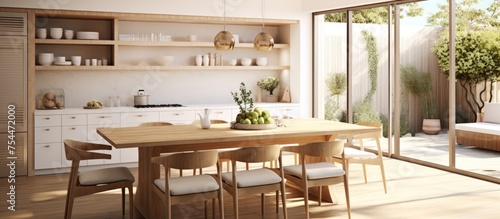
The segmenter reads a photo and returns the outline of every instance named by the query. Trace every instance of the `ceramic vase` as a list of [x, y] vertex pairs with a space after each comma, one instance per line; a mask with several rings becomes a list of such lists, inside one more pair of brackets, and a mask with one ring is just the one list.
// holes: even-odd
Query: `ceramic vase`
[[195, 58], [195, 62], [196, 66], [201, 66], [203, 61], [203, 59], [201, 55], [197, 55]]
[[204, 55], [203, 60], [203, 66], [209, 66], [209, 62], [210, 60], [209, 55]]

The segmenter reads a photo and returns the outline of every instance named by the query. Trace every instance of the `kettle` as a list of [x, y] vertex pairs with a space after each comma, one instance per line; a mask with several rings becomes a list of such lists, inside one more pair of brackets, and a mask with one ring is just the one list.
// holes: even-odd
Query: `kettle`
[[136, 95], [134, 95], [134, 106], [143, 105], [148, 105], [149, 103], [149, 95], [146, 95], [144, 90], [143, 89], [139, 89], [141, 90], [138, 90], [138, 94]]
[[202, 117], [202, 115], [198, 113], [199, 119], [200, 117], [200, 123], [202, 128], [205, 129], [209, 129], [211, 125], [210, 118], [209, 118], [211, 111], [210, 109], [204, 109], [204, 117]]

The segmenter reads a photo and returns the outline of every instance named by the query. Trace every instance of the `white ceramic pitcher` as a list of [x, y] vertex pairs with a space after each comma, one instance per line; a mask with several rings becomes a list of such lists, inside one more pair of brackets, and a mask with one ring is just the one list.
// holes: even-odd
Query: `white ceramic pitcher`
[[202, 115], [198, 113], [198, 114], [200, 118], [200, 123], [202, 128], [205, 129], [209, 129], [211, 125], [210, 119], [210, 115], [211, 111], [210, 109], [205, 109], [203, 118]]

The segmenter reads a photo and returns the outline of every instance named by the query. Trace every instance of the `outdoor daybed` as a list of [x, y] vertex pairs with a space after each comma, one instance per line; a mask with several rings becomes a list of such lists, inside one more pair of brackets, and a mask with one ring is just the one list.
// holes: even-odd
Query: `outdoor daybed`
[[474, 146], [486, 149], [500, 151], [500, 103], [485, 103], [484, 110], [484, 118], [483, 122], [473, 123], [466, 123], [456, 124], [456, 134], [457, 144]]

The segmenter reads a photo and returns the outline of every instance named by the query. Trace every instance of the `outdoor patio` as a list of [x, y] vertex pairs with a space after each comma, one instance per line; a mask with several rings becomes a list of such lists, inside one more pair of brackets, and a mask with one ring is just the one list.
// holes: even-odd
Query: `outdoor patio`
[[[402, 156], [408, 157], [447, 166], [449, 163], [448, 136], [447, 131], [442, 131], [437, 135], [427, 135], [423, 133], [417, 133], [415, 136], [407, 135], [401, 138], [400, 142], [401, 146], [400, 151]], [[456, 168], [484, 175], [500, 178], [500, 152], [496, 151], [477, 148], [473, 146], [463, 145], [456, 145]], [[374, 149], [376, 148], [374, 140], [367, 140], [364, 143], [367, 148]], [[387, 151], [387, 138], [383, 138], [381, 141], [381, 146], [383, 151]]]

